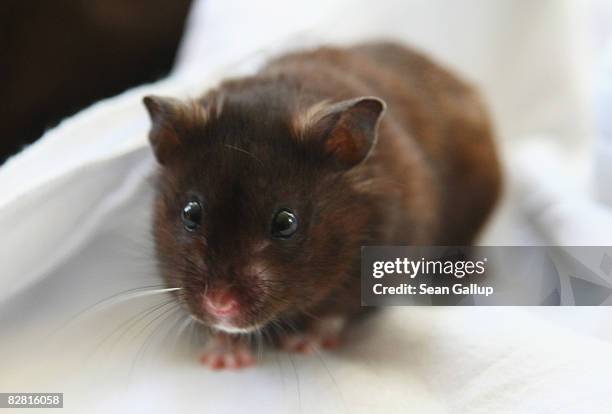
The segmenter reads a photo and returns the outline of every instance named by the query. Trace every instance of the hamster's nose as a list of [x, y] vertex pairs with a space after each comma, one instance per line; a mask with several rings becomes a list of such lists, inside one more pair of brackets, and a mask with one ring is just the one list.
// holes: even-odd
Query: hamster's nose
[[206, 311], [214, 316], [227, 318], [235, 316], [239, 310], [239, 304], [232, 293], [228, 291], [213, 291], [207, 293], [203, 298], [203, 304]]

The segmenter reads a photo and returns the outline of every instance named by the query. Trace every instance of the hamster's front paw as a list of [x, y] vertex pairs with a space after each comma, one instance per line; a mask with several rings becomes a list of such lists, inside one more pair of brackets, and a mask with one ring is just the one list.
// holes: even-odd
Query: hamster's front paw
[[336, 349], [340, 344], [340, 335], [344, 327], [346, 320], [344, 317], [326, 317], [315, 323], [303, 332], [288, 333], [281, 338], [280, 343], [281, 348], [287, 351], [308, 354], [320, 349]]
[[213, 370], [230, 369], [239, 369], [254, 365], [254, 359], [251, 350], [248, 345], [241, 341], [233, 339], [223, 334], [217, 334], [211, 337], [204, 347], [199, 361], [204, 365]]

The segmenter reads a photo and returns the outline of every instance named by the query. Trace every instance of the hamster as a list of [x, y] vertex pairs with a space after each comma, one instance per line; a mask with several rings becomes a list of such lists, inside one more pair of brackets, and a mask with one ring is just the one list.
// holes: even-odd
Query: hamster
[[274, 342], [289, 350], [307, 352], [316, 347], [336, 347], [345, 323], [363, 312], [360, 302], [360, 247], [367, 245], [470, 245], [495, 205], [500, 189], [500, 171], [489, 118], [474, 88], [418, 52], [394, 43], [375, 43], [343, 48], [326, 47], [284, 55], [270, 61], [253, 76], [228, 80], [196, 100], [185, 101], [150, 95], [143, 99], [152, 123], [149, 138], [158, 165], [152, 229], [159, 268], [169, 287], [180, 288], [177, 295], [191, 315], [213, 334], [201, 360], [211, 368], [235, 368], [254, 363], [244, 337], [255, 332], [273, 333]]

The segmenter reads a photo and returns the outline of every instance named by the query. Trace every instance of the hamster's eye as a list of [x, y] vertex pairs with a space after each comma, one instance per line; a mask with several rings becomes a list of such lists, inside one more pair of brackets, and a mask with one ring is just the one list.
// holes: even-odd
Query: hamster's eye
[[280, 209], [275, 215], [272, 222], [271, 229], [271, 233], [272, 237], [276, 238], [285, 239], [289, 238], [296, 232], [298, 225], [298, 221], [296, 215], [291, 211], [287, 209]]
[[191, 231], [195, 231], [199, 227], [202, 216], [202, 209], [201, 204], [197, 201], [192, 201], [188, 202], [182, 210], [181, 214], [181, 218], [183, 223], [186, 230]]

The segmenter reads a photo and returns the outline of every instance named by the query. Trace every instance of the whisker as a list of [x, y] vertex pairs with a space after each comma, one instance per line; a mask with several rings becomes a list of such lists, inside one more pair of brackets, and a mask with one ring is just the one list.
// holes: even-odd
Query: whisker
[[[160, 306], [156, 307], [155, 312], [168, 306], [169, 305], [173, 305], [169, 309], [165, 309], [161, 311], [158, 315], [155, 315], [153, 319], [147, 322], [136, 334], [132, 336], [131, 340], [135, 340], [143, 334], [151, 324], [155, 322], [158, 318], [162, 316], [169, 310], [173, 310], [176, 306], [180, 306], [173, 300], [169, 300], [164, 303]], [[152, 311], [149, 315], [153, 313]]]
[[303, 412], [302, 404], [301, 389], [300, 380], [299, 375], [297, 371], [296, 366], [291, 355], [291, 354], [288, 353], [287, 355], [293, 368], [295, 380], [296, 380], [296, 384], [298, 397], [298, 402], [300, 410], [300, 412]]
[[196, 322], [192, 319], [190, 314], [185, 314], [184, 316], [184, 320], [179, 326], [175, 340], [174, 345], [173, 345], [175, 350], [178, 346], [178, 345], [186, 330], [189, 328], [190, 324], [195, 323]]
[[335, 388], [339, 395], [342, 402], [343, 410], [344, 412], [348, 412], [347, 406], [346, 405], [346, 401], [342, 392], [336, 380], [324, 359], [323, 355], [321, 351], [315, 347], [314, 350], [314, 354], [317, 355], [323, 366], [327, 372], [333, 383]]
[[[110, 339], [124, 325], [126, 325], [119, 336], [114, 340], [109, 351], [111, 354], [115, 348], [121, 341], [130, 331], [134, 327], [150, 315], [160, 309], [166, 306], [175, 301], [174, 299], [170, 299], [146, 309], [142, 312], [137, 313], [135, 316], [129, 319], [116, 329], [112, 334], [105, 338], [103, 342]], [[99, 347], [102, 345], [100, 343]]]
[[225, 147], [232, 149], [245, 154], [251, 157], [263, 165], [263, 162], [254, 155], [251, 153], [243, 149], [229, 144], [225, 144]]
[[[148, 346], [149, 341], [154, 337], [159, 328], [168, 317], [167, 314], [175, 310], [176, 310], [179, 305], [175, 303], [174, 306], [164, 310], [159, 314], [157, 315], [145, 325], [138, 335], [139, 336], [146, 331], [146, 329], [161, 318], [166, 316], [147, 336], [137, 351], [136, 356], [133, 361], [131, 365], [128, 377], [130, 380], [137, 364], [143, 356], [143, 352], [145, 351]], [[165, 307], [167, 305], [170, 303], [166, 303]]]
[[[287, 387], [286, 386], [286, 382], [284, 373], [282, 365], [280, 359], [279, 352], [274, 352], [275, 359], [279, 370], [279, 375], [280, 375], [283, 387], [283, 395], [285, 395]], [[282, 329], [279, 324], [277, 320], [272, 320], [270, 327], [272, 328], [273, 334], [279, 337], [283, 334]], [[278, 328], [281, 332], [277, 332]]]
[[160, 284], [158, 285], [152, 285], [135, 288], [120, 292], [103, 299], [84, 309], [71, 317], [52, 332], [49, 335], [48, 340], [66, 329], [70, 326], [90, 315], [92, 311], [107, 309], [112, 306], [133, 299], [165, 293], [182, 290], [182, 288], [167, 288], [151, 289], [165, 285]]
[[194, 342], [194, 337], [196, 333], [197, 325], [197, 321], [194, 320], [196, 319], [192, 319], [192, 320], [194, 323], [190, 325], [190, 329], [188, 341], [188, 345], [193, 349], [195, 346]]
[[96, 347], [92, 353], [91, 356], [95, 355], [102, 346], [119, 332], [121, 332], [119, 336], [114, 340], [109, 351], [112, 355], [113, 350], [130, 331], [133, 327], [148, 316], [162, 307], [165, 306], [174, 301], [174, 299], [172, 299], [156, 305], [139, 312], [135, 315], [129, 318], [121, 324], [102, 340]]
[[163, 327], [167, 320], [171, 318], [176, 312], [180, 310], [178, 306], [169, 309], [165, 311], [155, 319], [159, 320], [162, 316], [164, 318], [158, 323], [156, 325], [143, 343], [141, 347], [143, 352], [138, 354], [144, 358], [149, 347], [153, 342], [153, 340], [162, 327]]
[[[168, 315], [168, 320], [172, 314], [177, 315], [176, 320], [172, 322], [170, 327], [167, 331], [163, 338], [161, 340], [159, 344], [163, 346], [168, 340], [171, 335], [176, 339], [173, 341], [173, 351], [177, 350], [176, 349], [176, 340], [177, 334], [180, 327], [179, 323], [186, 315], [180, 311], [182, 311], [181, 307], [177, 307], [169, 317]], [[170, 347], [164, 348], [169, 349]]]

